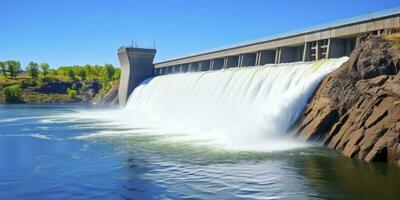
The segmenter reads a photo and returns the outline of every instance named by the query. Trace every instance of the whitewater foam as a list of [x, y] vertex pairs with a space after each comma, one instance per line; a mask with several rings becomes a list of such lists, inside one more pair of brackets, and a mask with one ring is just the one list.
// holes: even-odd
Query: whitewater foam
[[[133, 135], [141, 133], [156, 133], [169, 136], [162, 139], [177, 141], [200, 140], [207, 140], [220, 148], [232, 150], [265, 151], [272, 151], [303, 147], [304, 143], [284, 137], [301, 113], [310, 97], [322, 79], [329, 73], [336, 69], [349, 58], [344, 58], [324, 60], [313, 62], [303, 62], [283, 64], [272, 64], [258, 67], [236, 68], [214, 71], [187, 73], [158, 76], [147, 80], [135, 89], [129, 98], [126, 109], [101, 111], [84, 111], [68, 116], [85, 120], [99, 119], [97, 125], [106, 124], [110, 126], [127, 129], [138, 129], [132, 132], [102, 132], [80, 137], [81, 140], [96, 137], [105, 137], [121, 135]], [[177, 135], [186, 134], [177, 138]]]

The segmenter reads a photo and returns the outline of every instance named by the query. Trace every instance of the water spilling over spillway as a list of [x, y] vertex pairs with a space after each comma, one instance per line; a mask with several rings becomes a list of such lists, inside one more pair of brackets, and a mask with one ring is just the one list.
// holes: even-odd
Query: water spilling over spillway
[[[90, 114], [92, 118], [96, 117], [111, 121], [130, 128], [129, 134], [158, 134], [171, 140], [201, 141], [208, 144], [214, 144], [219, 147], [238, 150], [279, 150], [297, 147], [304, 145], [284, 137], [305, 107], [308, 100], [322, 79], [330, 72], [334, 70], [347, 60], [347, 58], [340, 58], [310, 62], [303, 62], [284, 64], [273, 64], [257, 67], [236, 68], [214, 71], [174, 74], [155, 77], [145, 81], [131, 94], [125, 109], [116, 111], [99, 112]], [[107, 135], [128, 134], [123, 132], [101, 133]], [[86, 115], [80, 112], [80, 117]]]

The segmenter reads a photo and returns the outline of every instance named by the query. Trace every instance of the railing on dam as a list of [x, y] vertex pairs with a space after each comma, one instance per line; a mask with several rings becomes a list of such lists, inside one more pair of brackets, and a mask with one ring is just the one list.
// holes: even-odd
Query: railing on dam
[[372, 12], [362, 15], [295, 31], [274, 35], [263, 38], [211, 50], [201, 52], [177, 58], [166, 60], [155, 63], [155, 75], [192, 71], [203, 71], [234, 67], [239, 67], [268, 64], [269, 63], [278, 63], [316, 60], [349, 55], [354, 48], [357, 42], [357, 37], [366, 33], [379, 34], [385, 29], [400, 27], [400, 7], [390, 9], [377, 12]]

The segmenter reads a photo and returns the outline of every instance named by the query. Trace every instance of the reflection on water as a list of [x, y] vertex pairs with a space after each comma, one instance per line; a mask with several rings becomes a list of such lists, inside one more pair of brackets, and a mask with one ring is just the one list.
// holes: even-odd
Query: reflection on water
[[37, 106], [0, 106], [0, 199], [7, 199], [125, 199], [332, 199], [400, 199], [400, 169], [386, 164], [371, 164], [344, 158], [337, 153], [320, 147], [312, 147], [276, 152], [241, 152], [223, 151], [207, 146], [194, 146], [189, 142], [177, 142], [157, 139], [157, 135], [139, 135], [111, 136], [88, 139], [74, 139], [78, 136], [92, 134], [109, 129], [115, 131], [127, 131], [110, 127], [98, 127], [88, 126], [93, 122], [72, 120], [55, 122], [47, 116], [56, 116], [60, 113], [73, 112], [77, 108], [62, 106], [57, 107]]

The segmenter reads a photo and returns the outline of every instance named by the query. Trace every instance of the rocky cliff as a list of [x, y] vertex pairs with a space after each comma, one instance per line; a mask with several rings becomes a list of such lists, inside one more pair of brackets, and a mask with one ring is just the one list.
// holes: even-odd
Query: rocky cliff
[[362, 38], [346, 63], [325, 78], [316, 92], [298, 121], [298, 136], [310, 141], [316, 142], [340, 151], [346, 156], [368, 161], [392, 162], [400, 166], [400, 54], [400, 50], [397, 43], [386, 36], [370, 36]]

